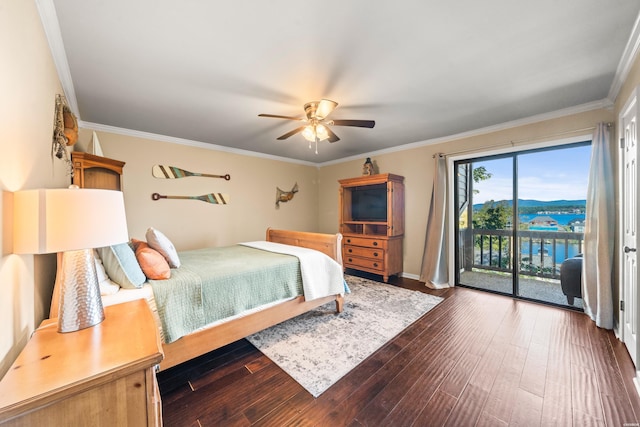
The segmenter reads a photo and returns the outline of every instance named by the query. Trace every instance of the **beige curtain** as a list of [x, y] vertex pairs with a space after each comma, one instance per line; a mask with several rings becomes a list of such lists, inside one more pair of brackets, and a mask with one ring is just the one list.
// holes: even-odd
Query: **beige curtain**
[[599, 328], [613, 329], [613, 261], [615, 226], [616, 220], [614, 193], [614, 178], [610, 150], [610, 138], [608, 126], [603, 123], [597, 126], [592, 141], [592, 151], [587, 194], [582, 279], [582, 290], [585, 313], [589, 315]]
[[435, 289], [444, 288], [449, 287], [447, 261], [446, 228], [446, 203], [447, 185], [446, 162], [444, 155], [439, 154], [435, 156], [435, 167], [431, 200], [427, 222], [427, 227], [420, 279], [425, 282], [426, 286]]

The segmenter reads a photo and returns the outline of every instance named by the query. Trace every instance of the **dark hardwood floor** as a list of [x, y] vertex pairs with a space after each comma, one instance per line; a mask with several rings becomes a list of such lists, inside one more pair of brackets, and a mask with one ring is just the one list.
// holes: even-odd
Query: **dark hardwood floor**
[[432, 291], [413, 279], [397, 279], [394, 285], [442, 296], [445, 300], [367, 359], [316, 399], [244, 339], [175, 368], [158, 373], [163, 405], [164, 426], [247, 426], [252, 425], [367, 426], [496, 426], [519, 425], [534, 426], [637, 425], [640, 415], [640, 400], [632, 381], [635, 369], [623, 345], [611, 332], [597, 328], [584, 314], [462, 288]]

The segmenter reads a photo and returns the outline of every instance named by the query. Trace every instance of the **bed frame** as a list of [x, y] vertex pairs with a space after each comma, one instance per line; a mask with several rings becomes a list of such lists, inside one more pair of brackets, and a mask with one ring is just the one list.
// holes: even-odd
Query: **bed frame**
[[[343, 311], [343, 299], [341, 295], [334, 295], [307, 302], [302, 296], [255, 313], [189, 334], [169, 344], [163, 344], [164, 358], [160, 365], [160, 369], [166, 369], [231, 343], [327, 303], [335, 300], [337, 313]], [[74, 184], [84, 188], [101, 188], [121, 190], [122, 169], [125, 163], [115, 160], [85, 153], [73, 153], [72, 154], [75, 172]], [[342, 235], [338, 233], [334, 235], [315, 233], [268, 229], [265, 240], [269, 241], [315, 249], [328, 255], [342, 265]], [[57, 317], [57, 304], [53, 303], [50, 317]], [[56, 290], [52, 301], [56, 301]]]
[[[258, 312], [189, 334], [169, 344], [163, 344], [164, 359], [160, 364], [160, 369], [164, 370], [231, 343], [332, 301], [336, 302], [336, 312], [343, 312], [343, 297], [338, 294], [306, 302], [303, 296], [279, 304]], [[342, 265], [341, 250], [342, 234], [327, 234], [279, 230], [268, 228], [265, 240], [274, 242], [304, 247], [314, 249], [326, 254]]]

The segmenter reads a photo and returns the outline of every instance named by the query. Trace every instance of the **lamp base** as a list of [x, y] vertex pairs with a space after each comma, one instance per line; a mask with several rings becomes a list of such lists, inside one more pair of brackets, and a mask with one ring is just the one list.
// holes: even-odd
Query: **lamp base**
[[93, 249], [83, 249], [85, 250], [67, 251], [62, 254], [62, 259], [58, 266], [56, 282], [59, 287], [58, 328], [58, 332], [64, 333], [76, 331], [94, 326], [101, 322], [105, 319], [95, 264]]

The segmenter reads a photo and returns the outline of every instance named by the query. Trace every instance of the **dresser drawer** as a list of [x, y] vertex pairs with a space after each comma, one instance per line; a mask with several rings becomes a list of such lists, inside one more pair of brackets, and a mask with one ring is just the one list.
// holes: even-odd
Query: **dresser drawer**
[[387, 245], [387, 240], [383, 239], [356, 237], [348, 236], [344, 238], [344, 244], [349, 245], [366, 247], [377, 248], [381, 248], [386, 249]]
[[384, 261], [382, 260], [369, 259], [365, 258], [347, 256], [344, 260], [345, 267], [363, 268], [371, 270], [384, 271]]
[[384, 249], [382, 249], [363, 247], [348, 245], [344, 245], [344, 257], [355, 256], [373, 259], [382, 260], [384, 259]]

